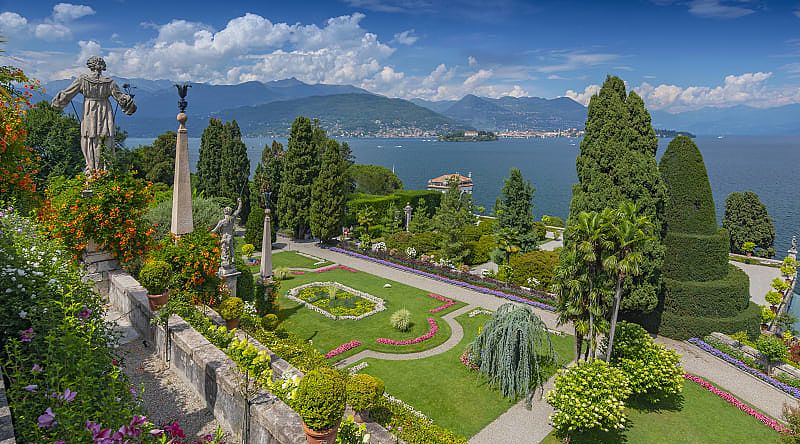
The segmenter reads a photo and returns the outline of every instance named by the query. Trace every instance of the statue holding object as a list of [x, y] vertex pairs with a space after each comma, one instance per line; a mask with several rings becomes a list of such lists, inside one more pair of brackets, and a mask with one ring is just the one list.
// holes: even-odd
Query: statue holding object
[[211, 231], [220, 235], [221, 265], [221, 269], [230, 270], [234, 268], [234, 235], [235, 221], [242, 209], [242, 202], [241, 198], [237, 198], [238, 205], [236, 211], [232, 211], [230, 207], [223, 208], [223, 217]]

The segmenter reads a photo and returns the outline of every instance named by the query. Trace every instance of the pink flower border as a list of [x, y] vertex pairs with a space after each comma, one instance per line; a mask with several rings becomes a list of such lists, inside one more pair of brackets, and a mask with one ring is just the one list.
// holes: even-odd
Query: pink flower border
[[436, 313], [451, 307], [457, 303], [455, 301], [436, 294], [431, 293], [431, 294], [427, 295], [432, 298], [436, 299], [442, 302], [445, 302], [445, 304], [435, 308], [429, 310], [430, 313]]
[[341, 269], [347, 271], [355, 273], [359, 271], [355, 269], [350, 267], [338, 264], [333, 264], [335, 265], [332, 265], [321, 268], [314, 270], [315, 273], [322, 273], [330, 271], [337, 269]]
[[790, 430], [774, 419], [770, 418], [750, 407], [741, 401], [730, 393], [720, 389], [698, 376], [685, 373], [684, 378], [699, 385], [708, 391], [718, 396], [730, 404], [736, 407], [745, 413], [757, 419], [764, 424], [780, 433], [790, 433]]
[[339, 346], [325, 354], [325, 358], [331, 358], [357, 347], [361, 346], [363, 344], [358, 340], [353, 340], [343, 344]]
[[403, 340], [397, 340], [386, 338], [376, 338], [376, 343], [383, 344], [399, 346], [415, 344], [428, 340], [434, 337], [438, 331], [438, 326], [434, 318], [427, 318], [427, 321], [430, 327], [429, 331], [425, 334], [416, 338]]

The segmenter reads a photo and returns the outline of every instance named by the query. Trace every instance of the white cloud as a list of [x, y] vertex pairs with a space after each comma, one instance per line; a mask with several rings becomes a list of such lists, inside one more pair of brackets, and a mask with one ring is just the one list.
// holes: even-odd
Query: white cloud
[[[649, 109], [654, 110], [665, 110], [671, 112], [680, 112], [707, 107], [729, 107], [739, 105], [745, 105], [760, 108], [776, 107], [793, 103], [800, 103], [800, 87], [771, 87], [766, 84], [772, 76], [772, 72], [756, 72], [725, 76], [723, 84], [716, 86], [692, 86], [684, 87], [666, 84], [654, 85], [645, 82], [632, 89], [643, 97]], [[599, 91], [600, 85], [590, 85], [581, 93], [570, 90], [565, 93], [566, 96], [586, 105], [591, 97]]]
[[550, 74], [552, 75], [548, 75], [547, 78], [549, 80], [566, 80], [566, 78], [556, 74]]
[[481, 84], [493, 76], [493, 71], [491, 70], [481, 69], [468, 77], [464, 82], [464, 86], [468, 88], [473, 88]]
[[594, 66], [609, 63], [621, 57], [617, 54], [603, 53], [564, 52], [556, 52], [551, 54], [551, 57], [557, 60], [557, 63], [538, 67], [537, 70], [543, 73], [548, 73], [570, 71], [576, 70], [590, 66]]
[[4, 12], [0, 14], [0, 31], [5, 35], [11, 35], [23, 31], [27, 27], [28, 23], [26, 18], [14, 12]]
[[418, 36], [414, 35], [415, 29], [410, 29], [394, 35], [394, 41], [400, 44], [407, 45], [413, 45], [419, 38]]
[[469, 56], [468, 59], [468, 64], [470, 67], [474, 67], [478, 65], [477, 59], [473, 56]]
[[799, 8], [794, 11], [794, 15], [796, 15], [799, 19], [800, 17], [800, 8]]
[[752, 14], [756, 11], [740, 5], [745, 2], [728, 2], [717, 0], [694, 0], [689, 2], [689, 13], [695, 16], [709, 18], [732, 19], [741, 17]]
[[95, 10], [89, 6], [83, 5], [78, 5], [66, 3], [59, 3], [54, 6], [52, 16], [53, 20], [62, 23], [76, 20], [83, 17], [95, 14]]
[[71, 36], [71, 32], [69, 28], [62, 24], [58, 23], [42, 23], [34, 26], [34, 33], [37, 38], [49, 41], [54, 41], [64, 39]]

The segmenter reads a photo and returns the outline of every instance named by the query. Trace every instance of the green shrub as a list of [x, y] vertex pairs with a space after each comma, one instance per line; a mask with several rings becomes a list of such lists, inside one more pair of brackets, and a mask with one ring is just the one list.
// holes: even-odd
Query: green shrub
[[242, 254], [249, 258], [250, 258], [255, 250], [255, 246], [251, 243], [246, 243], [242, 245], [241, 250]]
[[[555, 271], [559, 261], [559, 253], [552, 251], [532, 251], [530, 252], [512, 256], [510, 263], [513, 273], [511, 282], [515, 284], [529, 287], [533, 287], [540, 290], [548, 290], [551, 286]], [[534, 284], [533, 279], [539, 282]]]
[[789, 353], [788, 347], [786, 345], [781, 339], [775, 336], [767, 335], [761, 335], [756, 343], [756, 349], [763, 354], [768, 365], [774, 362], [779, 362], [784, 360], [788, 357]]
[[385, 389], [385, 385], [381, 379], [365, 374], [356, 374], [350, 378], [347, 384], [347, 400], [354, 411], [359, 412], [372, 410], [377, 404], [382, 397]]
[[218, 275], [220, 260], [219, 240], [215, 234], [203, 230], [195, 229], [195, 231], [182, 236], [176, 241], [170, 238], [163, 239], [160, 244], [161, 248], [152, 252], [153, 258], [172, 264], [175, 282], [173, 288], [190, 292], [196, 298], [205, 303], [210, 303], [219, 293], [220, 279]]
[[735, 192], [728, 195], [725, 204], [725, 211], [722, 224], [730, 233], [730, 248], [732, 252], [739, 253], [752, 252], [755, 248], [757, 256], [772, 257], [775, 253], [774, 245], [775, 233], [774, 225], [765, 205], [760, 200], [757, 194], [751, 191]]
[[540, 241], [544, 240], [546, 239], [547, 229], [544, 223], [537, 221], [538, 222], [534, 222], [533, 227], [536, 234], [536, 238]]
[[[192, 211], [193, 223], [195, 231], [207, 231], [213, 228], [222, 216], [222, 207], [216, 200], [206, 198], [199, 196], [192, 196]], [[156, 239], [163, 239], [167, 237], [170, 232], [171, 225], [172, 203], [171, 198], [160, 203], [149, 210], [145, 216], [148, 221], [154, 225]]]
[[566, 437], [573, 433], [594, 430], [620, 430], [624, 428], [627, 419], [625, 413], [625, 401], [631, 393], [628, 380], [622, 371], [601, 360], [597, 360], [590, 362], [584, 362], [560, 372], [555, 379], [555, 387], [547, 396], [547, 401], [556, 411], [549, 417], [558, 437]]
[[254, 290], [254, 299], [257, 313], [262, 316], [271, 313], [277, 314], [279, 310], [278, 295], [280, 287], [280, 280], [273, 280], [269, 285], [265, 285], [262, 283], [256, 283]]
[[414, 234], [404, 231], [400, 231], [387, 236], [385, 241], [388, 249], [390, 250], [395, 249], [404, 254], [407, 248], [413, 246], [413, 240]]
[[276, 330], [280, 322], [279, 318], [274, 313], [269, 313], [264, 315], [261, 320], [261, 324], [264, 329], [268, 331], [272, 331]]
[[467, 243], [470, 252], [464, 260], [465, 263], [471, 265], [479, 265], [488, 262], [491, 258], [490, 256], [492, 251], [496, 248], [495, 236], [491, 234], [482, 235], [477, 241]]
[[139, 281], [141, 285], [147, 289], [150, 295], [161, 295], [168, 289], [173, 277], [173, 272], [171, 267], [167, 262], [159, 260], [152, 260], [145, 263], [139, 273]]
[[237, 288], [236, 292], [237, 296], [246, 301], [253, 301], [255, 296], [255, 278], [249, 267], [241, 257], [235, 257], [234, 262], [236, 270], [241, 273], [236, 281]]
[[669, 232], [692, 234], [713, 235], [717, 230], [716, 213], [710, 184], [702, 155], [692, 139], [680, 136], [671, 141], [660, 161], [659, 170], [668, 191], [668, 195], [665, 207], [665, 217]]
[[346, 405], [346, 384], [345, 379], [338, 371], [323, 367], [307, 372], [300, 382], [290, 406], [299, 414], [305, 424], [312, 430], [321, 431], [330, 429], [338, 426], [342, 418]]
[[565, 227], [565, 225], [563, 219], [557, 216], [555, 216], [543, 215], [541, 220], [544, 224], [548, 226], [559, 227]]
[[641, 396], [653, 404], [664, 398], [679, 394], [682, 390], [684, 380], [683, 375], [683, 369], [680, 364], [680, 357], [675, 351], [667, 349], [662, 345], [653, 343], [651, 339], [642, 349], [638, 356], [634, 359], [622, 358], [614, 364], [624, 372], [628, 379], [632, 393]]
[[411, 326], [411, 314], [409, 310], [405, 309], [401, 309], [396, 311], [391, 315], [390, 319], [390, 323], [393, 328], [399, 331], [404, 332], [408, 331]]
[[713, 332], [732, 333], [740, 331], [745, 331], [749, 337], [756, 338], [760, 332], [761, 310], [757, 304], [750, 303], [749, 307], [734, 316], [726, 317], [704, 316], [695, 316], [675, 314], [668, 311], [661, 312], [661, 321], [657, 332], [661, 335], [680, 340], [688, 339], [692, 337], [703, 337]]
[[719, 317], [736, 315], [748, 306], [750, 298], [749, 289], [749, 280], [745, 272], [729, 263], [728, 274], [723, 279], [707, 281], [677, 280], [666, 277], [664, 278], [665, 288], [664, 305], [667, 310], [677, 315], [696, 316], [710, 316]]
[[624, 321], [619, 321], [615, 333], [612, 354], [611, 358], [613, 362], [622, 359], [637, 359], [644, 353], [647, 346], [653, 342], [648, 332], [642, 327], [635, 323]]
[[765, 299], [768, 303], [772, 305], [776, 305], [780, 304], [783, 299], [783, 298], [782, 294], [775, 291], [770, 291], [765, 294]]
[[761, 310], [761, 323], [766, 324], [772, 321], [776, 316], [775, 312], [773, 311], [768, 307], [762, 307]]
[[717, 233], [709, 235], [702, 235], [669, 231], [664, 240], [667, 250], [676, 254], [667, 254], [664, 259], [663, 271], [664, 275], [677, 279], [696, 281], [708, 281], [722, 278], [728, 271], [728, 235], [724, 229], [720, 229]]
[[229, 297], [221, 302], [217, 310], [224, 320], [228, 320], [239, 319], [242, 315], [244, 311], [244, 303], [242, 299], [237, 297]]
[[404, 207], [409, 202], [418, 202], [420, 198], [425, 200], [427, 208], [438, 208], [441, 198], [442, 193], [437, 191], [419, 190], [409, 190], [405, 191], [399, 191], [389, 195], [384, 196], [363, 194], [354, 194], [351, 199], [347, 202], [347, 209], [345, 219], [345, 225], [357, 225], [357, 212], [365, 207], [371, 207], [376, 216], [384, 215], [393, 206], [399, 209]]
[[273, 270], [273, 278], [279, 281], [287, 280], [292, 278], [293, 276], [290, 269], [286, 267], [280, 267]]

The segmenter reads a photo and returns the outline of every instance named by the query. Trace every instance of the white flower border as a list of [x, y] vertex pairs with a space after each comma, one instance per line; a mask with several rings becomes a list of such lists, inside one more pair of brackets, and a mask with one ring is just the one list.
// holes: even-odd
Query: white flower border
[[355, 374], [369, 366], [369, 362], [362, 362], [354, 366], [349, 369], [350, 374]]
[[[324, 316], [334, 320], [359, 320], [379, 312], [385, 310], [384, 300], [374, 296], [354, 289], [337, 282], [325, 281], [327, 282], [313, 282], [295, 287], [290, 290], [287, 297], [291, 300], [301, 304], [310, 309], [324, 315]], [[306, 288], [317, 287], [325, 287], [327, 286], [333, 286], [343, 291], [348, 292], [356, 296], [375, 303], [376, 305], [373, 310], [358, 316], [345, 315], [343, 316], [338, 316], [299, 298], [298, 295], [300, 291]]]
[[392, 396], [387, 393], [384, 393], [384, 397], [390, 402], [401, 406], [407, 409], [411, 413], [419, 418], [427, 421], [432, 423], [431, 419], [423, 413], [417, 410], [412, 406], [399, 399]]

